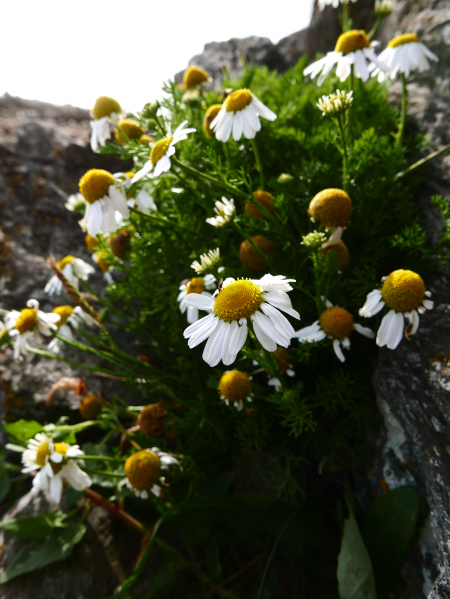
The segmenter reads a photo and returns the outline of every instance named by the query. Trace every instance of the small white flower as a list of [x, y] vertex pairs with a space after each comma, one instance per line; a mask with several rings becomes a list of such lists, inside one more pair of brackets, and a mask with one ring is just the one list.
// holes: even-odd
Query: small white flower
[[321, 314], [320, 319], [316, 321], [311, 325], [297, 331], [295, 335], [301, 343], [319, 342], [327, 337], [333, 339], [333, 348], [336, 355], [341, 362], [345, 362], [345, 357], [342, 350], [350, 350], [350, 344], [349, 336], [353, 330], [369, 338], [373, 339], [375, 335], [373, 331], [354, 322], [353, 316], [349, 312], [343, 308], [334, 305], [327, 300], [326, 303], [327, 309]]
[[[95, 269], [84, 261], [69, 255], [59, 261], [57, 265], [67, 280], [77, 289], [79, 289], [79, 279], [87, 281], [90, 275], [95, 272]], [[63, 288], [63, 282], [54, 274], [47, 283], [43, 290], [51, 296], [52, 294], [61, 295]]]
[[242, 411], [244, 407], [244, 402], [252, 403], [251, 378], [247, 374], [238, 370], [233, 370], [229, 371], [225, 371], [220, 380], [218, 388], [220, 398], [227, 406], [231, 405], [235, 407], [238, 411]]
[[222, 196], [222, 200], [215, 201], [214, 211], [216, 215], [215, 217], [207, 218], [205, 221], [215, 227], [222, 227], [233, 219], [236, 213], [236, 211], [233, 199], [228, 200], [226, 197]]
[[103, 146], [110, 136], [111, 128], [116, 126], [119, 120], [125, 116], [118, 101], [108, 96], [100, 96], [96, 101], [91, 113], [93, 119], [91, 122], [91, 147], [94, 152], [98, 151], [99, 146]]
[[200, 256], [200, 261], [195, 261], [191, 264], [191, 268], [194, 269], [197, 274], [201, 274], [205, 271], [212, 268], [217, 265], [220, 260], [220, 249], [216, 248], [215, 250], [210, 250], [206, 253]]
[[379, 17], [385, 18], [391, 14], [394, 10], [395, 6], [393, 0], [375, 0], [374, 13]]
[[188, 345], [192, 349], [208, 338], [202, 357], [211, 367], [215, 366], [222, 360], [226, 366], [234, 362], [238, 353], [244, 345], [248, 334], [248, 318], [252, 321], [254, 331], [258, 340], [266, 351], [275, 351], [278, 345], [288, 347], [295, 332], [292, 326], [282, 312], [286, 313], [295, 318], [300, 319], [298, 312], [294, 310], [287, 292], [293, 290], [289, 283], [295, 281], [280, 275], [274, 276], [267, 274], [258, 280], [227, 278], [220, 289], [210, 298], [197, 294], [190, 294], [185, 299], [186, 304], [212, 313], [189, 326], [184, 333], [184, 337], [189, 339]]
[[160, 450], [156, 446], [149, 449], [143, 449], [129, 457], [125, 465], [126, 481], [126, 486], [142, 499], [148, 499], [148, 490], [159, 498], [162, 490], [160, 484], [164, 484], [165, 480], [163, 476], [160, 476], [160, 470], [169, 470], [171, 466], [175, 465], [181, 468], [179, 460], [173, 456]]
[[14, 339], [14, 358], [17, 359], [22, 355], [26, 355], [28, 344], [32, 341], [39, 346], [43, 343], [41, 335], [47, 336], [51, 336], [51, 330], [57, 330], [57, 323], [60, 319], [59, 315], [52, 313], [45, 313], [39, 310], [39, 302], [31, 298], [27, 303], [27, 308], [20, 311], [13, 310], [7, 313], [5, 317], [5, 324], [11, 338]]
[[206, 297], [210, 298], [214, 297], [206, 290], [213, 290], [216, 286], [216, 279], [211, 273], [202, 277], [195, 277], [184, 283], [179, 288], [180, 291], [177, 298], [179, 305], [180, 312], [183, 314], [187, 311], [187, 320], [189, 324], [191, 324], [197, 321], [199, 317], [199, 313], [198, 308], [189, 306], [186, 302], [186, 297], [192, 293], [200, 294]]
[[[423, 314], [434, 307], [434, 303], [429, 298], [432, 294], [425, 289], [424, 283], [420, 276], [412, 271], [399, 269], [383, 279], [382, 290], [376, 289], [368, 294], [365, 304], [359, 311], [360, 316], [369, 317], [376, 315], [386, 305], [391, 309], [383, 318], [377, 334], [376, 343], [381, 347], [386, 346], [390, 349], [396, 349], [404, 336], [408, 338], [417, 332], [420, 321], [419, 314]], [[405, 317], [408, 323], [405, 330]]]
[[369, 66], [372, 76], [377, 76], [379, 81], [381, 82], [389, 78], [393, 81], [400, 72], [408, 77], [412, 71], [424, 72], [430, 69], [430, 60], [437, 62], [439, 61], [438, 57], [432, 52], [421, 42], [416, 34], [405, 34], [392, 39], [389, 43], [387, 48], [380, 53], [378, 60], [382, 66], [373, 63]]
[[152, 176], [156, 177], [170, 170], [171, 166], [170, 157], [175, 154], [175, 145], [179, 142], [187, 139], [188, 134], [196, 131], [196, 128], [184, 128], [188, 121], [186, 120], [180, 124], [172, 135], [170, 133], [164, 138], [155, 143], [152, 147], [149, 160], [145, 164], [143, 168], [136, 173], [132, 180], [132, 184], [149, 174], [154, 167]]
[[347, 92], [337, 89], [334, 93], [327, 96], [324, 94], [317, 104], [317, 107], [321, 110], [323, 115], [334, 116], [342, 113], [350, 107], [353, 101], [353, 91]]
[[312, 80], [320, 74], [318, 81], [319, 87], [331, 71], [336, 65], [336, 74], [341, 82], [346, 80], [350, 75], [353, 67], [355, 76], [365, 82], [369, 79], [370, 75], [367, 61], [371, 61], [381, 69], [384, 69], [383, 65], [379, 60], [371, 48], [368, 38], [364, 31], [353, 30], [343, 34], [339, 37], [334, 51], [328, 52], [326, 56], [308, 66], [303, 72], [305, 76], [310, 76]]
[[[85, 313], [79, 305], [74, 308], [67, 305], [54, 308], [53, 312], [59, 315], [60, 319], [57, 324], [58, 332], [61, 335], [69, 339], [73, 339], [73, 334], [72, 329], [77, 330], [80, 325], [93, 326], [93, 321], [92, 317]], [[59, 353], [61, 345], [61, 341], [56, 337], [54, 337], [49, 344], [47, 349], [54, 353]]]
[[[348, 4], [350, 0], [318, 0], [318, 4], [321, 11], [327, 6], [331, 5], [334, 9], [338, 8], [339, 4]], [[356, 0], [352, 0], [352, 2], [356, 2]]]
[[272, 122], [277, 118], [276, 114], [265, 105], [248, 89], [240, 89], [232, 92], [225, 100], [222, 107], [209, 126], [211, 130], [215, 133], [216, 139], [223, 142], [227, 142], [232, 134], [235, 141], [239, 141], [243, 134], [246, 139], [253, 139], [261, 129], [260, 116]]
[[87, 203], [83, 195], [79, 192], [69, 196], [64, 204], [66, 209], [72, 212], [76, 212], [84, 214], [86, 207]]

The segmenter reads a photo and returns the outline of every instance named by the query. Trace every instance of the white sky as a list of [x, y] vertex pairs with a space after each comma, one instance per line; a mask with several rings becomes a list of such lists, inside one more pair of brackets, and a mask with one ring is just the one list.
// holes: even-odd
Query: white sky
[[0, 40], [0, 95], [6, 92], [14, 96], [50, 102], [91, 108], [99, 95], [108, 95], [116, 98], [126, 110], [139, 110], [144, 103], [159, 97], [162, 82], [185, 68], [190, 58], [203, 51], [204, 43], [246, 37], [252, 35], [268, 37], [275, 43], [283, 37], [308, 26], [314, 0], [131, 0], [9, 0], [3, 0], [1, 9], [2, 29]]

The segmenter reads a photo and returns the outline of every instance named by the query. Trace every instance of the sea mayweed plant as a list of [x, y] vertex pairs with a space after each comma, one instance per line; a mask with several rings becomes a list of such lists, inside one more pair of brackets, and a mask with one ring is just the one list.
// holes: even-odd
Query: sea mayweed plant
[[[190, 66], [181, 86], [169, 81], [159, 102], [147, 103], [139, 114], [126, 114], [117, 100], [104, 96], [96, 100], [92, 115], [92, 149], [133, 161], [133, 170], [115, 173], [91, 168], [65, 206], [82, 215], [80, 233], [109, 286], [98, 298], [86, 282], [93, 268], [75, 256], [50, 258], [48, 293], [65, 295], [63, 304], [47, 314], [34, 299], [4, 314], [2, 344], [13, 346], [16, 359], [33, 359], [33, 354], [65, 363], [64, 344], [80, 351], [97, 357], [97, 364], [85, 367], [116, 382], [116, 394], [101, 398], [80, 379], [60, 379], [49, 391], [49, 403], [57, 390], [72, 389], [80, 398], [79, 418], [44, 424], [33, 421], [4, 424], [35, 491], [46, 490], [57, 504], [71, 486], [68, 514], [35, 516], [33, 522], [46, 521], [46, 534], [39, 528], [43, 552], [74, 546], [86, 529], [80, 514], [86, 501], [105, 507], [145, 537], [138, 567], [116, 596], [126, 596], [156, 544], [166, 557], [165, 565], [148, 587], [148, 597], [164, 588], [192, 588], [231, 597], [348, 597], [355, 580], [345, 565], [350, 559], [356, 572], [367, 570], [368, 597], [385, 596], [397, 577], [414, 525], [405, 544], [388, 541], [399, 559], [386, 569], [365, 549], [384, 542], [376, 525], [362, 539], [349, 486], [350, 470], [364, 453], [365, 433], [376, 421], [370, 379], [378, 345], [393, 350], [420, 330], [420, 318], [433, 307], [426, 281], [433, 269], [445, 267], [449, 257], [449, 228], [434, 247], [428, 247], [414, 196], [419, 180], [415, 170], [428, 159], [410, 166], [410, 157], [423, 143], [419, 137], [405, 137], [407, 78], [412, 71], [427, 69], [436, 57], [412, 34], [396, 37], [378, 57], [370, 47], [372, 33], [350, 30], [346, 2], [342, 2], [344, 31], [332, 52], [307, 67], [307, 56], [284, 75], [247, 65], [240, 80], [224, 79], [221, 91], [210, 89], [206, 70]], [[404, 92], [400, 116], [387, 102], [387, 83], [400, 72]], [[31, 560], [26, 568], [11, 562], [0, 579], [2, 583], [35, 567]], [[395, 491], [395, 500], [417, 505], [417, 491], [409, 487]], [[172, 547], [163, 537], [166, 526], [180, 532]], [[446, 217], [448, 209], [441, 197], [433, 200]], [[15, 531], [30, 525], [18, 519]], [[320, 88], [308, 79], [320, 75]], [[384, 13], [377, 4], [378, 25]], [[344, 498], [349, 516], [343, 521]]]

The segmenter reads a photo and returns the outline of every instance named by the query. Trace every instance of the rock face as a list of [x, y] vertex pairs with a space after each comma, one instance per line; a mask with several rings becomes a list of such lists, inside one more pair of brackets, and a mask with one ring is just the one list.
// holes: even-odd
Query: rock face
[[[422, 319], [420, 330], [409, 343], [403, 342], [396, 351], [380, 350], [374, 381], [383, 426], [374, 439], [369, 439], [368, 461], [355, 473], [363, 502], [388, 487], [410, 484], [417, 485], [423, 505], [420, 530], [409, 554], [395, 598], [399, 599], [416, 598], [444, 599], [450, 596], [450, 523], [449, 519], [450, 447], [447, 431], [450, 425], [450, 313], [448, 276], [441, 276], [427, 282], [437, 308]], [[49, 311], [56, 304], [45, 297], [42, 290], [51, 272], [44, 259], [52, 252], [58, 259], [69, 253], [90, 261], [76, 217], [63, 207], [67, 195], [76, 191], [79, 178], [90, 167], [124, 170], [124, 166], [95, 155], [88, 149], [89, 115], [87, 111], [5, 97], [0, 100], [0, 207], [2, 230], [0, 234], [0, 286], [3, 308], [17, 307], [33, 296]], [[81, 599], [112, 593], [132, 566], [137, 553], [126, 549], [139, 543], [124, 527], [96, 508], [89, 518], [87, 538], [74, 550], [69, 566], [51, 566], [29, 577], [27, 583], [20, 578], [0, 589], [6, 599], [35, 597]], [[384, 44], [396, 34], [416, 31], [424, 43], [441, 58], [428, 73], [414, 76], [410, 86], [409, 126], [425, 132], [436, 150], [450, 142], [450, 7], [447, 0], [397, 0], [394, 13], [385, 21], [376, 37]], [[316, 5], [310, 27], [285, 38], [275, 45], [269, 39], [256, 37], [206, 44], [204, 52], [189, 62], [206, 68], [218, 87], [225, 65], [233, 77], [241, 73], [241, 54], [250, 63], [263, 64], [282, 72], [294, 64], [303, 53], [313, 56], [333, 49], [340, 30], [336, 11], [330, 7], [321, 12]], [[43, 400], [51, 384], [63, 376], [78, 376], [77, 372], [65, 365], [30, 358], [20, 365], [12, 361], [10, 350], [0, 351], [1, 418], [43, 417]], [[429, 171], [429, 181], [416, 199], [423, 210], [431, 240], [436, 237], [444, 225], [428, 198], [438, 192], [450, 199], [450, 152], [434, 162]], [[370, 29], [374, 24], [373, 0], [359, 0], [349, 8], [356, 28]], [[44, 497], [26, 494], [6, 516], [40, 513], [49, 508]], [[10, 537], [5, 540], [2, 566], [8, 563], [22, 545]], [[72, 392], [63, 392], [58, 402], [66, 409], [78, 402]], [[390, 89], [392, 102], [399, 103], [399, 86], [394, 83]], [[100, 274], [93, 285], [102, 286]]]

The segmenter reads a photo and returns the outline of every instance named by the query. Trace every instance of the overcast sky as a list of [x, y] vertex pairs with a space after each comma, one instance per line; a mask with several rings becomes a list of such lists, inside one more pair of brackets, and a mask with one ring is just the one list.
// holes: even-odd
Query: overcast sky
[[2, 32], [0, 38], [0, 95], [6, 92], [12, 95], [59, 104], [68, 104], [91, 108], [98, 95], [109, 95], [116, 98], [126, 110], [138, 110], [144, 103], [159, 97], [162, 82], [186, 67], [189, 59], [202, 51], [205, 43], [255, 35], [268, 37], [275, 43], [281, 38], [307, 26], [311, 17], [313, 0], [158, 0], [132, 0], [128, 1], [104, 0], [6, 0], [1, 4]]

